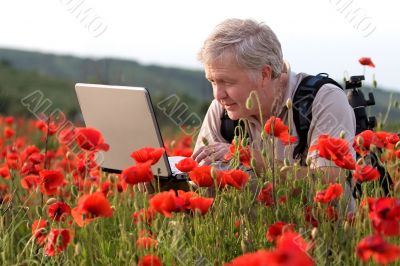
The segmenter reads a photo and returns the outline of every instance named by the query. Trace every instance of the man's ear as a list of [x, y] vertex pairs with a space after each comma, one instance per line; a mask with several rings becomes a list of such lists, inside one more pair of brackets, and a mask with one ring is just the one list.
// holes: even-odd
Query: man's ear
[[264, 65], [262, 68], [262, 75], [263, 79], [266, 79], [271, 80], [272, 78], [272, 67], [268, 65]]
[[272, 80], [272, 67], [268, 65], [264, 65], [262, 68], [262, 80], [263, 84], [268, 83]]

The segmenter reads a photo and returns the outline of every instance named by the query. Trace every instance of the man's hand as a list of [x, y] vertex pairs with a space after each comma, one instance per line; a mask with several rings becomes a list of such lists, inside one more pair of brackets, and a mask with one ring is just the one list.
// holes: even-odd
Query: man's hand
[[203, 161], [205, 165], [209, 165], [213, 162], [219, 161], [223, 161], [224, 159], [225, 154], [227, 154], [229, 150], [230, 144], [228, 143], [215, 143], [213, 144], [212, 144], [200, 147], [192, 156], [192, 157], [195, 161], [199, 163]]

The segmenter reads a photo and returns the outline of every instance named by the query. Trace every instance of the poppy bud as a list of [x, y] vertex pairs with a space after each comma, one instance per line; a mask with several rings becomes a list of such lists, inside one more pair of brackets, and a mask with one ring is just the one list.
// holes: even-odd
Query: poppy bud
[[261, 132], [261, 136], [262, 140], [265, 140], [267, 136], [264, 130]]
[[376, 146], [377, 145], [371, 144], [370, 147], [370, 151], [374, 153], [376, 153], [378, 150]]
[[364, 143], [364, 141], [363, 137], [359, 136], [358, 136], [356, 140], [356, 143], [358, 147], [362, 147]]
[[284, 166], [280, 168], [280, 172], [282, 173], [291, 168], [289, 167], [291, 166]]
[[217, 171], [215, 167], [211, 167], [211, 172], [210, 170], [211, 176], [211, 177], [215, 180], [217, 176]]
[[361, 165], [360, 166], [365, 164], [365, 162], [363, 158], [359, 158], [356, 163], [357, 165]]
[[246, 147], [248, 144], [248, 138], [243, 138], [241, 142], [242, 147]]
[[293, 105], [292, 99], [288, 98], [286, 102], [286, 106], [289, 110], [292, 109], [292, 105]]
[[261, 153], [262, 155], [262, 157], [266, 158], [267, 156], [267, 152], [265, 148], [263, 148]]
[[81, 252], [81, 248], [79, 242], [75, 245], [74, 256], [79, 256]]
[[373, 81], [372, 82], [373, 88], [377, 88], [377, 82], [375, 78], [375, 74], [373, 74]]
[[311, 235], [312, 239], [315, 239], [317, 235], [318, 231], [318, 228], [316, 227], [314, 227], [311, 232]]
[[237, 147], [239, 143], [239, 139], [238, 136], [235, 135], [233, 141], [234, 146]]
[[[204, 137], [202, 139], [202, 143], [206, 146], [210, 145], [209, 144], [208, 140]], [[171, 141], [171, 145], [172, 147], [172, 143]]]
[[68, 151], [66, 154], [66, 158], [69, 160], [73, 160], [74, 158], [74, 154], [72, 152]]
[[311, 166], [312, 162], [312, 158], [310, 157], [308, 157], [306, 161], [306, 164], [309, 168]]
[[58, 201], [56, 200], [58, 199], [51, 197], [53, 198], [49, 198], [46, 202], [46, 205], [50, 205]]
[[345, 221], [344, 226], [344, 230], [347, 231], [350, 229], [350, 223], [347, 221]]
[[290, 163], [288, 158], [285, 158], [284, 161], [284, 166], [290, 166]]
[[395, 148], [397, 151], [400, 147], [400, 141], [396, 143]]
[[339, 135], [340, 138], [343, 139], [345, 138], [346, 132], [342, 130]]
[[251, 96], [251, 95], [247, 98], [246, 103], [246, 108], [249, 110], [253, 108], [253, 102]]
[[251, 158], [250, 164], [252, 168], [256, 168], [256, 162], [255, 158]]
[[109, 177], [111, 181], [116, 182], [120, 179], [119, 178], [118, 176], [114, 174], [110, 174]]

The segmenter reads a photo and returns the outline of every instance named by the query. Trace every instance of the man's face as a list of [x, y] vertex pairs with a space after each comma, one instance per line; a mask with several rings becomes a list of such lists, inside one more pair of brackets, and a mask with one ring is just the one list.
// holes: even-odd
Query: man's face
[[206, 77], [212, 84], [214, 98], [226, 109], [230, 118], [234, 120], [251, 116], [258, 116], [258, 107], [253, 97], [253, 107], [250, 111], [245, 106], [247, 98], [249, 97], [251, 91], [257, 91], [261, 101], [266, 99], [265, 81], [261, 70], [255, 79], [251, 79], [248, 72], [244, 68], [239, 66], [233, 58], [229, 55], [225, 55], [210, 64], [205, 65], [205, 71]]

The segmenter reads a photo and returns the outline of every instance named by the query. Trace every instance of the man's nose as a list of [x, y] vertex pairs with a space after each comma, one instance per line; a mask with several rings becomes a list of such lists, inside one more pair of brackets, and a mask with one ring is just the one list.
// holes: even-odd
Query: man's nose
[[227, 97], [227, 94], [225, 89], [223, 85], [222, 85], [217, 84], [213, 86], [214, 98], [217, 100], [221, 100]]

